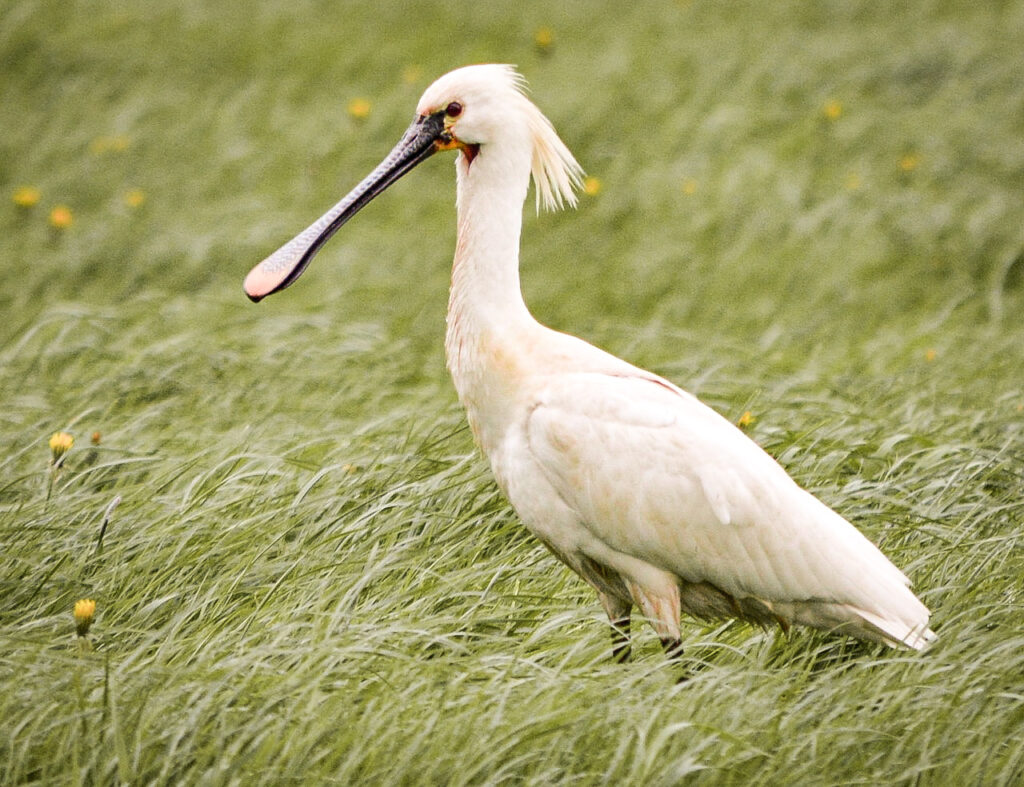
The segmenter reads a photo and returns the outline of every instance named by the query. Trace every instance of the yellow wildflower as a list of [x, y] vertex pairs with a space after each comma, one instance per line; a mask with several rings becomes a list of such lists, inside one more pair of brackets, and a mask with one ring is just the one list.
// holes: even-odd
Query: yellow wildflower
[[925, 360], [928, 362], [932, 362], [936, 360], [937, 354], [936, 350], [932, 348], [928, 348], [925, 353]]
[[132, 189], [124, 193], [123, 197], [123, 201], [125, 205], [131, 208], [138, 208], [145, 202], [146, 196], [142, 190], [138, 189]]
[[73, 215], [69, 207], [62, 204], [54, 207], [51, 211], [49, 217], [49, 221], [52, 226], [59, 230], [64, 230], [70, 227], [73, 222]]
[[422, 67], [414, 64], [405, 67], [402, 72], [402, 78], [405, 83], [411, 85], [416, 83], [422, 78]]
[[901, 157], [899, 164], [900, 169], [905, 172], [910, 172], [917, 168], [920, 162], [920, 157], [914, 153], [908, 153]]
[[537, 47], [543, 51], [551, 48], [554, 42], [554, 38], [553, 31], [548, 27], [544, 26], [537, 29], [534, 35], [534, 41]]
[[682, 186], [683, 193], [688, 196], [691, 196], [696, 193], [698, 185], [696, 179], [689, 178], [684, 180]]
[[89, 599], [81, 599], [75, 602], [73, 609], [73, 614], [76, 625], [76, 632], [79, 637], [85, 637], [88, 633], [93, 621], [96, 608], [96, 601]]
[[62, 431], [53, 434], [49, 440], [49, 444], [53, 464], [58, 464], [72, 447], [74, 442], [73, 436], [68, 433]]
[[836, 100], [830, 100], [823, 106], [823, 113], [826, 119], [833, 121], [838, 120], [842, 113], [842, 104]]
[[740, 428], [744, 429], [751, 425], [757, 418], [747, 409], [740, 417], [737, 422], [737, 424]]
[[92, 433], [91, 438], [91, 444], [95, 446], [100, 444], [102, 436], [100, 431], [97, 430]]
[[589, 176], [584, 179], [582, 190], [587, 196], [596, 196], [601, 191], [602, 185], [601, 181], [597, 177]]
[[369, 101], [363, 98], [355, 98], [350, 101], [347, 108], [349, 114], [358, 120], [362, 120], [368, 117], [371, 111], [371, 105]]
[[12, 196], [14, 204], [22, 208], [28, 208], [37, 204], [42, 196], [38, 188], [30, 186], [23, 186], [16, 189]]
[[112, 136], [102, 136], [95, 138], [90, 142], [89, 149], [95, 155], [99, 155], [110, 152], [120, 152], [125, 150], [130, 144], [130, 139], [125, 135], [114, 135]]

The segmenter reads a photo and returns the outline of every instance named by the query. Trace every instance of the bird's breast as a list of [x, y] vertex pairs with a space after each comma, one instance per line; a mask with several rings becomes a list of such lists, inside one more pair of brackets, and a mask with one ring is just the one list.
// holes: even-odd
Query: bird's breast
[[489, 456], [496, 451], [510, 430], [523, 424], [530, 401], [531, 384], [536, 379], [537, 365], [530, 357], [530, 341], [525, 337], [517, 337], [487, 330], [464, 330], [457, 314], [450, 318], [446, 347], [447, 362], [459, 400], [465, 408], [470, 426], [481, 449]]
[[526, 404], [525, 385], [515, 358], [499, 351], [476, 355], [464, 353], [448, 362], [457, 394], [466, 411], [469, 423], [476, 439], [485, 454], [490, 455], [500, 443], [508, 430], [525, 419]]

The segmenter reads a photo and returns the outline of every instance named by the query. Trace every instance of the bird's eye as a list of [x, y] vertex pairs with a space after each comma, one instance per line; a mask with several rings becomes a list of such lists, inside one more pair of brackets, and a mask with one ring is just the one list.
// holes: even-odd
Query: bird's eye
[[457, 102], [451, 102], [446, 106], [445, 112], [448, 117], [453, 118], [460, 116], [463, 110], [463, 106]]

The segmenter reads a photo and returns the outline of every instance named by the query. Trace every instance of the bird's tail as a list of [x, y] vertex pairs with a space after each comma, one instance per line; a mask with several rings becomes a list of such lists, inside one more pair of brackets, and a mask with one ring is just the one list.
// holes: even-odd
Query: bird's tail
[[866, 632], [854, 635], [872, 639], [894, 647], [905, 647], [919, 651], [924, 649], [938, 638], [935, 632], [928, 627], [927, 610], [923, 621], [912, 626], [902, 621], [887, 619], [866, 611], [850, 609], [860, 617], [864, 624], [879, 636], [875, 638], [865, 636]]
[[885, 616], [865, 610], [854, 605], [831, 602], [806, 602], [796, 605], [792, 612], [793, 622], [815, 628], [844, 634], [860, 639], [880, 643], [896, 648], [906, 648], [921, 651], [938, 637], [928, 626], [929, 611], [911, 594], [917, 608], [913, 615]]

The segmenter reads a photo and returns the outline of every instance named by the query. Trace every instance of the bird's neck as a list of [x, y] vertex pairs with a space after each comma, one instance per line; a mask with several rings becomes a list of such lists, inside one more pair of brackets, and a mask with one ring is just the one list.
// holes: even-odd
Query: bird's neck
[[472, 395], [471, 389], [483, 379], [494, 379], [495, 356], [502, 356], [523, 343], [523, 334], [537, 327], [522, 298], [519, 275], [519, 247], [523, 205], [529, 181], [529, 150], [495, 146], [492, 150], [482, 149], [471, 162], [462, 153], [457, 160], [457, 198], [458, 228], [447, 319], [446, 349], [449, 367], [459, 394], [464, 402]]

